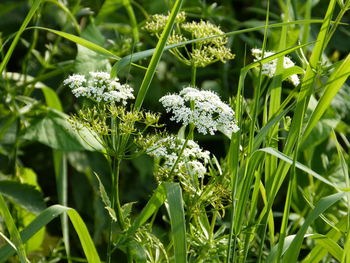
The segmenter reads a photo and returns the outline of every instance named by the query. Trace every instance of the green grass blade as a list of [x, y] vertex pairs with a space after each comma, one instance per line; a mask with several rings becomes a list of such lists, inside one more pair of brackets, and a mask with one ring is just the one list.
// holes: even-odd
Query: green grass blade
[[[302, 262], [303, 263], [317, 263], [321, 261], [326, 256], [328, 252], [325, 250], [321, 244], [316, 244], [316, 245], [311, 251], [305, 258]], [[336, 224], [336, 228], [332, 228], [326, 235], [327, 237], [335, 242], [336, 242], [341, 238], [342, 234], [343, 233], [336, 230], [338, 229], [341, 231], [346, 231], [347, 219], [346, 215]]]
[[336, 95], [339, 90], [343, 85], [349, 76], [350, 74], [350, 53], [344, 60], [340, 66], [333, 72], [326, 83], [325, 90], [310, 118], [303, 134], [303, 139], [306, 139], [307, 137], [325, 112], [329, 107], [333, 99]]
[[119, 60], [121, 58], [112, 52], [102, 47], [83, 38], [72, 34], [52, 29], [43, 27], [36, 26], [34, 27], [29, 27], [33, 29], [38, 29], [48, 31], [52, 33], [60, 36], [75, 43], [85, 47], [91, 50], [111, 58]]
[[[23, 242], [27, 241], [43, 227], [55, 218], [66, 212], [68, 215], [77, 233], [79, 238], [88, 262], [91, 263], [101, 263], [95, 247], [88, 231], [84, 222], [79, 215], [75, 210], [71, 208], [58, 205], [54, 205], [46, 209], [35, 218], [20, 234]], [[6, 245], [0, 248], [0, 261], [5, 262], [15, 251], [10, 245]]]
[[[317, 179], [328, 185], [337, 190], [339, 190], [339, 188], [331, 182], [317, 173], [299, 162], [296, 162], [295, 166], [301, 170], [311, 175]], [[267, 147], [268, 148], [263, 148], [258, 150], [258, 151], [262, 151], [274, 156], [287, 163], [291, 165], [292, 165], [293, 161], [293, 159], [283, 153], [282, 153], [277, 150], [276, 149]]]
[[[25, 263], [27, 262], [25, 250], [22, 240], [15, 223], [13, 218], [2, 195], [0, 193], [0, 212], [10, 234], [10, 238], [12, 239], [14, 245], [15, 245], [17, 253], [20, 259], [21, 263]], [[13, 247], [9, 245], [8, 246], [12, 249], [14, 248]], [[1, 254], [0, 255], [0, 259], [2, 259]]]
[[[316, 244], [322, 248], [326, 253], [330, 253], [333, 256], [339, 261], [340, 261], [343, 250], [336, 242], [325, 235], [317, 234], [309, 234], [304, 236], [304, 238], [310, 238], [314, 240], [315, 240]], [[297, 235], [286, 236], [284, 243], [282, 255], [284, 254], [289, 247], [296, 236]], [[266, 262], [274, 262], [276, 255], [277, 249], [277, 245], [272, 249]]]
[[186, 257], [186, 238], [185, 219], [183, 203], [181, 189], [178, 183], [165, 183], [165, 186], [167, 194], [168, 210], [170, 217], [172, 233], [174, 245], [175, 257], [175, 263], [183, 263], [187, 262]]
[[[52, 149], [53, 155], [55, 175], [58, 200], [60, 205], [67, 206], [68, 204], [68, 184], [67, 163], [66, 154], [62, 151]], [[69, 232], [68, 219], [67, 214], [61, 214], [61, 224], [63, 236], [64, 243], [67, 255], [69, 262], [70, 252]]]
[[138, 217], [136, 218], [131, 226], [128, 230], [127, 232], [127, 236], [130, 236], [134, 234], [138, 228], [144, 224], [160, 207], [160, 206], [164, 204], [165, 201], [167, 196], [165, 186], [164, 184], [160, 184], [154, 192], [150, 199], [145, 206]]
[[305, 220], [305, 221], [298, 232], [288, 248], [283, 258], [282, 263], [292, 263], [297, 262], [298, 257], [301, 246], [305, 235], [308, 228], [312, 222], [331, 206], [338, 201], [343, 197], [345, 193], [341, 191], [341, 193], [334, 194], [326, 197], [321, 198], [319, 202], [317, 203], [315, 207], [309, 215]]
[[79, 238], [85, 254], [88, 262], [91, 263], [99, 263], [100, 259], [95, 246], [93, 242], [86, 226], [84, 222], [76, 210], [72, 209], [67, 209], [67, 213], [77, 233]]
[[168, 38], [171, 32], [175, 22], [175, 19], [182, 5], [183, 0], [176, 0], [172, 10], [169, 16], [169, 18], [163, 31], [158, 42], [154, 53], [152, 57], [142, 82], [137, 96], [135, 101], [134, 108], [135, 110], [139, 110], [141, 107], [156, 70], [156, 68], [163, 53]]
[[2, 75], [2, 73], [6, 67], [19, 40], [21, 35], [24, 31], [27, 26], [34, 15], [36, 11], [39, 7], [41, 2], [41, 0], [35, 0], [33, 3], [33, 4], [22, 24], [20, 28], [16, 34], [3, 60], [0, 65], [0, 75]]

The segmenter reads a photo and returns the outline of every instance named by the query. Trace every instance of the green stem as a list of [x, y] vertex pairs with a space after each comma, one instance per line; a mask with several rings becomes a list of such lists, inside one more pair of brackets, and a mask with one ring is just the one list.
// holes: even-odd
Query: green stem
[[123, 4], [128, 14], [132, 28], [133, 38], [134, 38], [134, 42], [136, 45], [136, 49], [139, 50], [138, 45], [137, 45], [140, 41], [139, 35], [138, 26], [135, 14], [133, 9], [131, 5], [129, 0], [123, 0]]
[[191, 87], [194, 88], [196, 87], [196, 79], [197, 67], [194, 65], [192, 65], [191, 70]]
[[181, 157], [183, 153], [185, 148], [186, 148], [189, 138], [190, 140], [191, 134], [193, 137], [193, 131], [195, 126], [194, 125], [190, 125], [190, 130], [183, 145], [175, 162], [169, 174], [169, 178], [172, 175]]

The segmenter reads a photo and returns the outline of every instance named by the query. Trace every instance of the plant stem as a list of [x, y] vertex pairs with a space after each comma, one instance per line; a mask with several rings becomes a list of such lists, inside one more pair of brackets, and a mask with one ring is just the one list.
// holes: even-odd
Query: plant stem
[[194, 88], [195, 88], [196, 84], [196, 79], [197, 67], [194, 65], [192, 65], [191, 70], [191, 87]]
[[188, 141], [189, 140], [192, 135], [193, 137], [193, 131], [195, 126], [194, 125], [190, 125], [190, 129], [185, 141], [183, 145], [175, 162], [169, 174], [169, 178], [172, 175], [181, 157], [183, 153], [185, 148], [186, 148]]

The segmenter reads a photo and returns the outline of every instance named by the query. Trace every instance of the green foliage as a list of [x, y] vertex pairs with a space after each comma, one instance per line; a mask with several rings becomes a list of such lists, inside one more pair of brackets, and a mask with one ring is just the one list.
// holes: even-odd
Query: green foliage
[[[4, 0], [0, 4], [0, 227], [0, 262], [149, 262], [350, 262], [350, 203], [349, 154], [350, 144], [349, 91], [350, 59], [348, 41], [350, 0], [310, 1], [220, 1], [216, 3], [194, 0], [159, 1], [142, 0], [60, 1], [53, 0], [15, 1]], [[219, 122], [221, 127], [199, 133]], [[227, 132], [227, 128], [237, 124], [239, 128]]]

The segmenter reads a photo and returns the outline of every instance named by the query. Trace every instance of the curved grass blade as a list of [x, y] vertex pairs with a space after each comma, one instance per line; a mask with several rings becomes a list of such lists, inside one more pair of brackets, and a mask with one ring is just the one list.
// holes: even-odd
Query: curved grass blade
[[141, 108], [142, 104], [147, 92], [156, 70], [159, 61], [164, 51], [165, 46], [168, 38], [171, 32], [175, 22], [175, 19], [182, 5], [183, 0], [177, 0], [174, 4], [168, 20], [155, 49], [155, 51], [152, 57], [140, 87], [140, 89], [136, 98], [134, 106], [134, 110], [138, 110]]
[[[340, 262], [341, 261], [341, 257], [343, 253], [343, 249], [333, 240], [325, 235], [317, 234], [308, 234], [303, 237], [306, 238], [310, 238], [314, 240], [315, 240], [316, 244], [320, 246], [326, 253], [328, 252], [329, 253]], [[282, 255], [284, 254], [289, 247], [296, 236], [297, 235], [291, 235], [286, 237], [284, 242]], [[276, 258], [275, 260], [277, 249], [277, 245], [272, 248], [272, 249], [268, 258], [265, 262], [276, 262]]]
[[350, 74], [350, 53], [344, 60], [340, 66], [333, 72], [326, 83], [325, 90], [310, 118], [306, 127], [303, 135], [301, 140], [305, 140], [330, 105], [332, 100], [336, 95], [339, 90], [343, 85], [349, 76]]
[[[23, 242], [27, 241], [36, 233], [43, 227], [55, 218], [59, 216], [64, 213], [67, 213], [77, 233], [85, 254], [86, 258], [89, 263], [99, 263], [101, 262], [96, 249], [92, 240], [85, 224], [78, 213], [72, 208], [66, 207], [59, 205], [54, 205], [46, 209], [35, 218], [20, 234]], [[6, 245], [0, 248], [0, 262], [6, 262], [7, 259], [14, 254], [15, 250], [10, 245]]]
[[166, 193], [165, 185], [164, 184], [160, 184], [154, 192], [150, 199], [139, 215], [135, 220], [127, 232], [126, 236], [130, 236], [134, 234], [138, 228], [144, 224], [160, 207], [165, 201], [167, 196]]
[[21, 35], [22, 34], [32, 18], [36, 11], [39, 7], [41, 2], [41, 0], [35, 0], [29, 12], [23, 22], [20, 28], [16, 34], [3, 60], [0, 65], [0, 74], [1, 76], [5, 68], [19, 40]]
[[310, 224], [326, 210], [331, 206], [341, 199], [344, 196], [345, 192], [341, 192], [336, 194], [330, 195], [326, 197], [321, 198], [319, 202], [317, 203], [315, 207], [306, 219], [305, 221], [298, 232], [295, 237], [286, 251], [285, 255], [282, 260], [282, 263], [290, 263], [297, 262], [298, 257], [305, 234]]
[[[27, 263], [27, 260], [24, 245], [15, 223], [12, 216], [2, 195], [0, 193], [0, 212], [2, 216], [8, 230], [10, 234], [10, 238], [11, 238], [15, 247], [21, 263]], [[13, 250], [15, 249], [10, 245], [6, 245], [9, 247]], [[0, 259], [2, 259], [1, 254], [0, 255]]]
[[175, 256], [175, 263], [183, 263], [187, 262], [186, 257], [186, 240], [185, 217], [181, 189], [178, 183], [165, 183], [165, 185], [167, 196], [167, 201], [168, 205], [167, 208], [170, 216], [171, 226], [172, 233], [174, 246]]
[[[328, 180], [312, 170], [299, 162], [296, 162], [295, 166], [301, 170], [311, 175], [317, 179], [330, 186], [335, 189], [339, 191], [340, 190], [338, 187]], [[289, 164], [291, 164], [293, 163], [293, 159], [273, 148], [267, 147], [268, 148], [263, 148], [258, 150], [258, 151], [262, 151], [272, 155], [280, 159]]]

